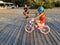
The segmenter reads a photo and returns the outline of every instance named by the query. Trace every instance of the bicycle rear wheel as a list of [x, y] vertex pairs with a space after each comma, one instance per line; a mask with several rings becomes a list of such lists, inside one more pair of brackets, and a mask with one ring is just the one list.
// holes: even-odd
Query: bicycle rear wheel
[[34, 27], [29, 25], [26, 25], [25, 27], [25, 31], [29, 33], [31, 33], [34, 29]]

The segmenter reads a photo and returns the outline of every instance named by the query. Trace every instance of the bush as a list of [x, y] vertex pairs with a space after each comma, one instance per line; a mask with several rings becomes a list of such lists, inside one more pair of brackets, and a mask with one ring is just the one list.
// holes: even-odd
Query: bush
[[44, 4], [44, 8], [53, 8], [55, 6], [52, 4]]
[[30, 5], [30, 9], [34, 9], [38, 8], [39, 5]]
[[56, 1], [58, 2], [55, 2], [55, 7], [60, 7], [60, 1]]
[[53, 8], [54, 6], [53, 1], [51, 0], [46, 1], [42, 0], [44, 1], [38, 0], [38, 2], [37, 2], [33, 0], [31, 5], [31, 3], [30, 2], [30, 7], [31, 9], [35, 9], [39, 6], [42, 5], [46, 8]]
[[[51, 4], [44, 4], [44, 6], [43, 4], [44, 8], [53, 8], [55, 6]], [[39, 8], [37, 7], [41, 5], [31, 5], [30, 8], [32, 9], [34, 9]]]

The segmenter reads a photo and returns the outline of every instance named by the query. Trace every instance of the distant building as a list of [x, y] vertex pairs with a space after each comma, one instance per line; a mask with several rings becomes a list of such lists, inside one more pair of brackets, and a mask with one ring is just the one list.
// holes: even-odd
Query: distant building
[[10, 6], [13, 6], [13, 3], [7, 2], [0, 1], [0, 9], [7, 8]]

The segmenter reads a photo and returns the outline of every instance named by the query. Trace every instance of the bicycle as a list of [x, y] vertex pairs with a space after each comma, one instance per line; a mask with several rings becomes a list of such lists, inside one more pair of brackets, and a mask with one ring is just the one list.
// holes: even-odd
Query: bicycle
[[48, 25], [44, 24], [40, 24], [39, 28], [36, 27], [36, 25], [32, 19], [33, 18], [28, 18], [27, 20], [27, 24], [25, 26], [25, 31], [29, 33], [30, 33], [37, 28], [38, 29], [39, 29], [41, 33], [46, 34], [48, 34], [50, 31], [50, 27]]

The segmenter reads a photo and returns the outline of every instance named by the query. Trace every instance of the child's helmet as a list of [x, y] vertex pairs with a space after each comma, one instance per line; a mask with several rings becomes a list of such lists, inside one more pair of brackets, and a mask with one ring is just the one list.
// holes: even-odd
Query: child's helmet
[[38, 11], [43, 11], [44, 10], [43, 6], [39, 6], [38, 9]]

